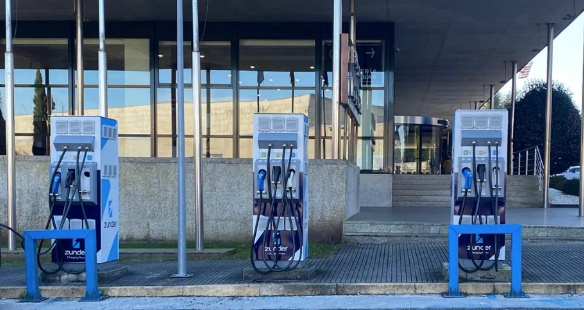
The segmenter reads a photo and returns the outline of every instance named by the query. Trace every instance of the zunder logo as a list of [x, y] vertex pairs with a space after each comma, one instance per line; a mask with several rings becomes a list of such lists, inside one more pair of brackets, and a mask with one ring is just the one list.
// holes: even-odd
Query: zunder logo
[[483, 239], [481, 235], [480, 234], [476, 234], [475, 237], [476, 242], [477, 244], [481, 244], [483, 243]]
[[80, 249], [80, 243], [79, 239], [72, 239], [72, 248], [75, 249]]
[[109, 202], [108, 200], [108, 214], [109, 218], [112, 218], [113, 216], [113, 211], [111, 207], [112, 203], [111, 199]]

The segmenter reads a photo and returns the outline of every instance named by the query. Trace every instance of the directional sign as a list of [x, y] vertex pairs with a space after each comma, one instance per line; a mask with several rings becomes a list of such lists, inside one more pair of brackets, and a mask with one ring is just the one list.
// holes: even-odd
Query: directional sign
[[[357, 46], [358, 59], [362, 72], [363, 87], [383, 87], [384, 83], [383, 72], [384, 74], [383, 61], [383, 49], [381, 43], [358, 43]], [[325, 44], [325, 55], [329, 55], [325, 59], [325, 68], [326, 72], [332, 72], [332, 43]]]

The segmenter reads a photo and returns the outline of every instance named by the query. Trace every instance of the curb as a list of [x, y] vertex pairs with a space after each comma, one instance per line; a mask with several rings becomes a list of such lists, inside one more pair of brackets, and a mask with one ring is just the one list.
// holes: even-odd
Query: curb
[[[168, 286], [140, 286], [106, 287], [101, 288], [102, 293], [109, 297], [252, 297], [285, 296], [367, 295], [413, 295], [440, 294], [447, 291], [448, 283], [360, 283], [332, 284], [292, 283], [284, 284], [252, 284], [218, 285]], [[554, 294], [558, 295], [569, 294], [584, 294], [584, 283], [524, 283], [523, 288], [526, 294]], [[510, 291], [510, 283], [460, 283], [460, 291], [472, 295], [504, 294]], [[82, 298], [85, 294], [85, 286], [50, 286], [41, 288], [42, 296], [50, 298]], [[19, 299], [25, 295], [25, 287], [0, 287], [0, 298]]]

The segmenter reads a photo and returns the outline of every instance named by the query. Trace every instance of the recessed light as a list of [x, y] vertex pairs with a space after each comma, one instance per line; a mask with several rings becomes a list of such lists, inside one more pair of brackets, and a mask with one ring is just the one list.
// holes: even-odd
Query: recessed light
[[204, 55], [200, 55], [200, 58], [205, 58], [205, 56]]
[[159, 54], [158, 57], [161, 58], [164, 56], [161, 54]]
[[310, 66], [310, 69], [314, 69], [315, 67], [314, 66]]
[[270, 82], [273, 82], [273, 79], [270, 79]]
[[255, 66], [253, 65], [250, 66], [251, 69], [255, 69]]

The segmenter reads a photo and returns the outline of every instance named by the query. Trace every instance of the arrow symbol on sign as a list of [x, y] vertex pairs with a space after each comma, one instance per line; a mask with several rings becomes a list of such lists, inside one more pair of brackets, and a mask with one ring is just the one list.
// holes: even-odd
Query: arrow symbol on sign
[[367, 55], [371, 55], [371, 57], [372, 59], [375, 54], [375, 52], [373, 48], [371, 48], [371, 52], [366, 52]]

